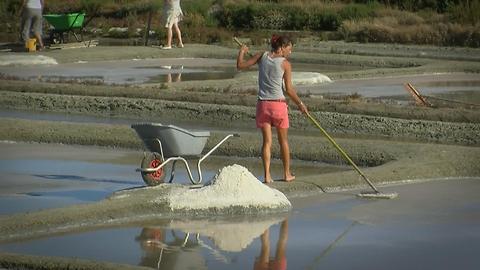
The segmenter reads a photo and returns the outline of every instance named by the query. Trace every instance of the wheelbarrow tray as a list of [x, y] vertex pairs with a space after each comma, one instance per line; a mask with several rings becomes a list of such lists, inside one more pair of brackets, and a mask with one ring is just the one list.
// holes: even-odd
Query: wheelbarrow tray
[[47, 14], [43, 16], [47, 21], [50, 24], [54, 27], [55, 31], [68, 31], [72, 29], [75, 29], [82, 28], [85, 16], [85, 13], [69, 13], [67, 14]]
[[[149, 151], [159, 153], [163, 151], [164, 158], [183, 156], [198, 156], [201, 154], [210, 135], [210, 131], [189, 131], [173, 125], [163, 125], [159, 123], [139, 123], [131, 126], [142, 140]], [[161, 143], [161, 150], [159, 144], [157, 138]]]

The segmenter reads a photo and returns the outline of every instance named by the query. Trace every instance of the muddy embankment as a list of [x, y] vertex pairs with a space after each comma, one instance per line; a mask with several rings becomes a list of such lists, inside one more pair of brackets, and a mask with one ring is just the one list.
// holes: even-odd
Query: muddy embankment
[[[59, 86], [48, 84], [36, 88], [48, 93], [24, 93], [27, 83], [13, 83], [0, 88], [0, 90], [8, 90], [17, 89], [17, 91], [0, 91], [0, 106], [5, 109], [14, 109], [89, 115], [109, 117], [123, 117], [132, 118], [132, 122], [144, 119], [158, 119], [158, 121], [174, 123], [186, 119], [190, 121], [233, 130], [251, 128], [255, 114], [255, 104], [252, 95], [233, 93], [205, 93], [201, 91], [195, 93], [191, 91], [175, 91], [176, 97], [169, 93], [170, 101], [159, 97], [164, 93], [168, 96], [168, 90], [149, 89], [149, 91], [162, 91], [158, 96], [146, 97], [141, 93], [136, 93], [134, 86], [122, 90], [132, 97], [119, 97], [124, 93], [110, 93], [105, 96], [85, 95], [92, 91], [85, 91], [82, 96], [79, 91], [71, 90], [63, 90], [61, 95], [57, 94]], [[312, 98], [304, 97], [304, 102], [309, 105], [312, 115], [320, 121], [323, 127], [333, 134], [342, 134], [342, 136], [361, 136], [365, 138], [376, 138], [408, 140], [427, 142], [478, 146], [480, 142], [479, 136], [480, 132], [480, 112], [476, 110], [454, 109], [417, 109], [413, 107], [402, 108], [398, 106], [373, 104], [357, 102], [350, 103], [349, 108], [343, 104], [328, 104], [330, 111], [317, 111], [323, 105], [318, 102], [313, 102]], [[316, 129], [307, 119], [296, 110], [291, 110], [291, 125], [294, 132], [304, 131], [312, 132]], [[379, 116], [390, 110], [397, 111], [391, 115], [396, 117]], [[226, 105], [222, 100], [231, 100]]]

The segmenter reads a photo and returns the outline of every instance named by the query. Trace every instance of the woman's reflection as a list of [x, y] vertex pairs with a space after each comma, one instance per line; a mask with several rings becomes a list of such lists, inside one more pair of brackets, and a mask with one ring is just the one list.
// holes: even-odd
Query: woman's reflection
[[268, 227], [261, 236], [261, 251], [259, 256], [256, 260], [254, 264], [254, 270], [262, 270], [267, 269], [272, 270], [283, 269], [287, 269], [286, 248], [288, 236], [288, 218], [281, 223], [279, 234], [279, 237], [276, 248], [275, 257], [270, 258], [270, 246], [269, 231]]
[[161, 67], [165, 69], [172, 70], [166, 74], [166, 82], [169, 83], [176, 82], [180, 82], [182, 74], [183, 66], [171, 67], [173, 66], [163, 66]]

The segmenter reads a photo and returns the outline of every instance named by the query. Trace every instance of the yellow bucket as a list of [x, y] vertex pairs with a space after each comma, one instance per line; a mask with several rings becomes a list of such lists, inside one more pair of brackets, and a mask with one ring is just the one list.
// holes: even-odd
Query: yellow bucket
[[36, 50], [36, 39], [34, 38], [30, 38], [32, 39], [28, 39], [28, 41], [27, 41], [25, 46], [28, 52], [35, 52]]

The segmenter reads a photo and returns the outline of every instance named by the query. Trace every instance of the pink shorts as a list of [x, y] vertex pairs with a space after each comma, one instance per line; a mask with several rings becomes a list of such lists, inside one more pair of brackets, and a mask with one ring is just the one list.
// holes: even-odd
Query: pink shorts
[[260, 99], [257, 103], [256, 112], [256, 124], [257, 128], [263, 128], [267, 124], [268, 124], [277, 128], [289, 128], [288, 107], [286, 101], [260, 101]]

